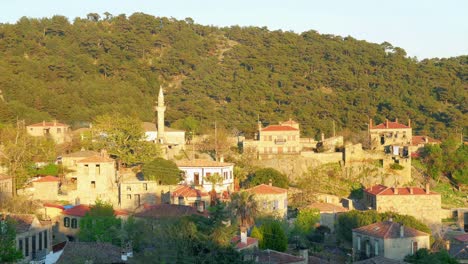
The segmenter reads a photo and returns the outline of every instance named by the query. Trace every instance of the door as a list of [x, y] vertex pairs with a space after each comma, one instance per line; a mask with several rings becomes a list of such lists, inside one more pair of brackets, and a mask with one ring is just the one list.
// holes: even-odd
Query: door
[[282, 154], [283, 152], [283, 147], [278, 147], [278, 154]]
[[196, 185], [196, 186], [200, 184], [200, 177], [199, 173], [194, 173], [194, 185]]

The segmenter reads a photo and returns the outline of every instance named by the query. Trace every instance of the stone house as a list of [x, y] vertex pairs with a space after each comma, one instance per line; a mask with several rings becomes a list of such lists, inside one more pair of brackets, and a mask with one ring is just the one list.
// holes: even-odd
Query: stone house
[[419, 249], [424, 248], [430, 248], [429, 234], [417, 230], [392, 221], [384, 221], [353, 229], [352, 234], [353, 251], [355, 254], [355, 259], [364, 259], [378, 256], [382, 256], [386, 258], [397, 260], [403, 260], [406, 255], [413, 254]]
[[14, 220], [16, 231], [16, 246], [18, 250], [22, 252], [24, 259], [20, 262], [28, 263], [31, 261], [43, 261], [48, 253], [52, 250], [52, 226], [50, 222], [46, 221], [40, 221], [35, 215], [29, 214], [9, 214], [5, 217]]
[[33, 124], [26, 126], [27, 131], [29, 135], [37, 137], [40, 136], [45, 137], [49, 137], [54, 140], [57, 144], [61, 144], [66, 142], [70, 142], [72, 138], [70, 128], [67, 124], [60, 123], [55, 120], [52, 122], [46, 122], [44, 121], [40, 123]]
[[133, 253], [123, 252], [121, 248], [117, 246], [113, 245], [109, 243], [97, 242], [67, 242], [63, 249], [63, 250], [56, 262], [58, 264], [81, 263], [94, 263], [107, 264], [128, 263], [128, 257], [133, 255]]
[[263, 184], [256, 186], [246, 190], [248, 192], [253, 194], [258, 204], [258, 209], [260, 213], [266, 215], [271, 215], [280, 218], [287, 218], [287, 201], [288, 197], [287, 193], [287, 189], [280, 188], [274, 186], [270, 183], [269, 185]]
[[320, 215], [320, 225], [326, 226], [330, 228], [331, 232], [334, 233], [335, 229], [335, 224], [337, 221], [339, 214], [343, 213], [348, 211], [349, 210], [341, 206], [330, 203], [325, 203], [318, 202], [310, 204], [306, 207], [316, 209], [319, 211]]
[[411, 154], [412, 153], [416, 152], [421, 149], [426, 145], [434, 145], [441, 144], [441, 141], [438, 140], [427, 136], [413, 136], [412, 139], [412, 143], [410, 147]]
[[173, 190], [170, 194], [171, 204], [181, 205], [185, 205], [190, 206], [197, 209], [198, 211], [203, 212], [210, 204], [211, 199], [210, 195], [206, 192], [185, 185], [181, 185]]
[[412, 136], [411, 120], [408, 120], [408, 125], [406, 125], [399, 123], [397, 118], [394, 122], [387, 120], [385, 122], [378, 125], [373, 125], [372, 119], [370, 119], [369, 126], [369, 131], [370, 145], [371, 149], [376, 150], [382, 150], [389, 151], [391, 146], [392, 148], [391, 153], [402, 153], [407, 156], [410, 154], [408, 148], [411, 144]]
[[[89, 205], [81, 204], [68, 208], [62, 212], [58, 222], [57, 221], [58, 228], [58, 232], [66, 236], [69, 241], [74, 241], [79, 230], [80, 226], [80, 220], [85, 216], [87, 212], [89, 212], [91, 207]], [[127, 215], [127, 212], [122, 210], [114, 210], [114, 213], [117, 217], [125, 219]]]
[[79, 151], [67, 154], [62, 155], [61, 160], [62, 165], [67, 168], [70, 172], [67, 174], [67, 178], [76, 178], [78, 165], [77, 163], [82, 160], [91, 157], [100, 155], [100, 153], [95, 151], [85, 150], [84, 149]]
[[161, 197], [158, 194], [158, 184], [154, 181], [143, 181], [136, 180], [132, 181], [124, 181], [120, 184], [119, 189], [119, 203], [121, 208], [130, 209], [134, 209], [139, 207], [145, 204], [156, 204], [162, 202], [160, 201]]
[[141, 209], [140, 209], [133, 215], [137, 218], [152, 220], [178, 218], [186, 216], [196, 215], [203, 216], [207, 216], [206, 212], [200, 212], [195, 208], [191, 206], [172, 204], [159, 204], [157, 205], [146, 205]]
[[394, 212], [405, 215], [410, 215], [428, 224], [441, 224], [441, 195], [431, 191], [429, 185], [427, 184], [425, 189], [417, 187], [387, 187], [383, 185], [376, 185], [364, 190], [364, 202], [368, 208], [381, 212]]
[[50, 176], [44, 176], [32, 182], [34, 190], [33, 197], [33, 198], [37, 200], [41, 200], [54, 201], [58, 199], [59, 189], [60, 180], [58, 177]]
[[0, 174], [0, 197], [5, 196], [10, 197], [13, 193], [13, 177], [4, 174]]
[[88, 157], [77, 162], [77, 182], [76, 197], [79, 201], [79, 203], [93, 204], [98, 199], [110, 202], [116, 204], [116, 200], [118, 199], [117, 190], [117, 182], [115, 165], [115, 161], [103, 154], [100, 155]]
[[212, 190], [212, 183], [207, 181], [205, 177], [215, 174], [219, 174], [223, 179], [221, 183], [215, 185], [215, 192], [220, 193], [226, 191], [230, 192], [234, 190], [234, 164], [225, 162], [222, 159], [220, 162], [216, 161], [208, 160], [197, 159], [193, 160], [186, 160], [176, 161], [178, 168], [183, 172], [184, 178], [183, 183], [191, 186], [200, 187], [208, 192]]

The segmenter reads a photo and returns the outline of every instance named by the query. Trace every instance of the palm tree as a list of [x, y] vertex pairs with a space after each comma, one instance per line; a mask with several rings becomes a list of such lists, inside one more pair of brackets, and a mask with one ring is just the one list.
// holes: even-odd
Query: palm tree
[[222, 183], [224, 179], [219, 173], [216, 173], [209, 175], [205, 177], [205, 180], [208, 182], [212, 183], [212, 190], [215, 190], [215, 185]]
[[231, 209], [233, 213], [240, 221], [240, 226], [247, 228], [254, 224], [254, 219], [258, 213], [258, 206], [254, 194], [245, 191], [241, 191], [232, 195], [231, 204]]

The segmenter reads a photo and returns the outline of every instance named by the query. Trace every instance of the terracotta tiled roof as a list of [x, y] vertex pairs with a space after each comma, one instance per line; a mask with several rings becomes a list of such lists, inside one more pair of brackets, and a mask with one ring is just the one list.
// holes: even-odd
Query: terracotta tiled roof
[[[389, 221], [385, 221], [383, 222], [379, 222], [365, 226], [353, 229], [353, 232], [363, 234], [374, 237], [382, 238], [386, 239], [387, 238], [400, 238], [400, 227], [402, 226], [400, 223]], [[407, 226], [403, 226], [404, 229], [403, 236], [404, 238], [423, 236], [430, 236], [426, 233]]]
[[63, 155], [61, 156], [64, 157], [74, 157], [79, 158], [83, 157], [84, 158], [88, 157], [97, 156], [99, 155], [99, 152], [88, 150], [81, 150], [83, 151], [79, 151]]
[[210, 160], [199, 159], [195, 159], [193, 160], [184, 160], [176, 161], [176, 165], [179, 167], [225, 167], [235, 165], [232, 163], [221, 162]]
[[407, 262], [386, 258], [382, 256], [378, 256], [376, 257], [375, 257], [367, 259], [361, 261], [353, 262], [355, 264], [403, 264], [407, 263]]
[[[62, 212], [62, 214], [66, 215], [82, 217], [86, 215], [86, 214], [90, 209], [91, 207], [88, 205], [81, 204], [73, 207]], [[114, 214], [117, 216], [123, 215], [127, 215], [127, 212], [123, 210], [114, 210]]]
[[257, 243], [258, 246], [258, 239], [250, 237], [247, 237], [247, 243], [243, 243], [239, 240], [241, 240], [241, 237], [239, 236], [235, 236], [235, 237], [231, 239], [231, 243], [234, 244], [237, 249], [241, 250], [245, 248], [249, 247]]
[[458, 240], [458, 241], [466, 243], [467, 241], [468, 243], [468, 234], [463, 234], [461, 235], [455, 236], [454, 239]]
[[16, 233], [18, 234], [26, 232], [30, 229], [33, 222], [36, 217], [34, 216], [36, 215], [28, 214], [10, 214], [6, 217], [14, 220], [15, 224]]
[[455, 245], [451, 245], [449, 251], [449, 255], [455, 258], [460, 260], [464, 260], [468, 259], [468, 246], [467, 244], [463, 244], [459, 245], [453, 244]]
[[114, 162], [114, 160], [110, 158], [101, 156], [99, 155], [94, 155], [96, 156], [92, 156], [79, 161], [76, 163], [101, 163]]
[[60, 182], [60, 179], [58, 177], [50, 176], [44, 176], [46, 177], [41, 177], [41, 178], [33, 182], [39, 183], [38, 182], [40, 183], [43, 182]]
[[93, 242], [67, 242], [64, 248], [63, 247], [63, 252], [56, 263], [59, 264], [66, 263], [76, 263], [82, 261], [81, 263], [84, 263], [88, 261], [91, 263], [126, 263], [121, 260], [121, 248], [113, 245], [109, 243]]
[[280, 125], [271, 125], [262, 129], [261, 131], [297, 131], [299, 130], [290, 126]]
[[246, 190], [246, 191], [259, 195], [278, 194], [282, 194], [287, 193], [287, 189], [285, 189], [277, 187], [264, 184], [261, 184]]
[[172, 196], [175, 197], [202, 197], [209, 196], [209, 194], [200, 190], [184, 185], [182, 185], [178, 187], [172, 192]]
[[258, 253], [258, 262], [261, 263], [271, 263], [280, 264], [297, 263], [305, 260], [304, 259], [304, 258], [281, 252], [279, 252], [274, 250], [266, 249], [268, 250], [263, 250], [259, 252]]
[[57, 126], [64, 127], [68, 127], [68, 125], [62, 123], [56, 122], [57, 123], [51, 122], [41, 122], [39, 123], [32, 124], [27, 126], [30, 127], [32, 126], [37, 127], [52, 127], [56, 126], [59, 127]]
[[56, 208], [58, 209], [65, 210], [64, 206], [57, 204], [48, 203], [44, 203], [43, 206], [46, 207]]
[[0, 174], [0, 180], [9, 179], [13, 178], [12, 177], [12, 176], [7, 175], [3, 174]]
[[159, 205], [145, 206], [144, 210], [135, 214], [134, 217], [147, 218], [157, 219], [164, 218], [174, 218], [192, 215], [200, 215], [207, 216], [204, 214], [199, 212], [193, 207], [181, 205], [171, 204], [157, 204]]
[[[387, 187], [383, 185], [376, 185], [369, 188], [365, 189], [365, 193], [366, 192], [373, 195], [427, 195], [425, 189], [418, 187], [398, 187], [396, 188], [391, 187]], [[432, 195], [438, 195], [438, 193], [430, 191], [429, 194]], [[397, 189], [397, 194], [396, 192], [395, 188], [396, 189]]]
[[[438, 144], [442, 142], [440, 141], [435, 139], [427, 136], [413, 136], [412, 139], [412, 143], [413, 145], [417, 145], [429, 143]], [[426, 141], [427, 138], [427, 143]]]
[[347, 212], [348, 210], [348, 209], [334, 204], [328, 203], [322, 203], [316, 202], [318, 203], [313, 203], [306, 207], [311, 208], [317, 209], [321, 212]]
[[371, 129], [398, 129], [411, 128], [408, 126], [397, 122], [393, 122], [390, 121], [386, 122], [385, 122], [378, 125], [372, 126]]

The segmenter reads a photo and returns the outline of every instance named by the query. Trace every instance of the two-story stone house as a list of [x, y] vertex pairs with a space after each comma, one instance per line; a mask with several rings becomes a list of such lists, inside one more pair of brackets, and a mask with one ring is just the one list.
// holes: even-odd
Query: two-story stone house
[[29, 135], [34, 136], [50, 137], [52, 139], [58, 144], [60, 144], [71, 141], [71, 133], [70, 128], [67, 124], [60, 123], [55, 120], [52, 122], [48, 122], [44, 121], [40, 123], [33, 124], [26, 126], [27, 132]]
[[406, 125], [399, 123], [397, 118], [394, 122], [387, 120], [383, 123], [377, 125], [373, 125], [372, 119], [370, 119], [369, 126], [369, 131], [370, 143], [371, 149], [378, 150], [383, 150], [387, 152], [390, 152], [396, 155], [409, 156], [409, 146], [411, 145], [412, 135], [411, 120], [408, 120], [408, 124]]
[[287, 189], [280, 188], [274, 186], [270, 183], [269, 185], [261, 184], [246, 190], [248, 192], [254, 194], [255, 199], [258, 204], [258, 208], [261, 214], [270, 215], [281, 218], [287, 218]]
[[360, 227], [352, 230], [353, 251], [355, 255], [355, 259], [364, 259], [378, 256], [382, 256], [386, 258], [397, 260], [403, 260], [406, 255], [413, 254], [419, 249], [424, 248], [430, 248], [429, 234], [420, 231], [410, 227], [405, 226], [399, 223], [391, 221], [384, 221], [365, 226]]

